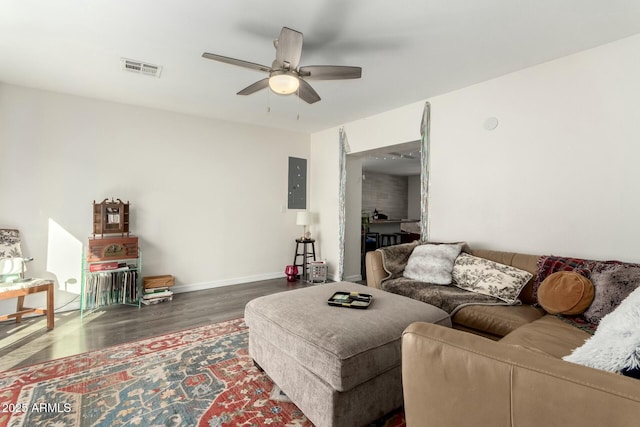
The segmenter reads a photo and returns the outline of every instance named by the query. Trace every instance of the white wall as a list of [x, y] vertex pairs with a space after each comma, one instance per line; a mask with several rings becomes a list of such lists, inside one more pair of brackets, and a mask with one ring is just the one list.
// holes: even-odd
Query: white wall
[[316, 250], [319, 258], [328, 261], [328, 275], [334, 278], [337, 271], [337, 256], [339, 249], [338, 241], [339, 227], [338, 209], [339, 197], [339, 152], [338, 148], [339, 134], [337, 128], [311, 135], [309, 178], [310, 196], [310, 208], [314, 215], [316, 222], [310, 228], [312, 234], [316, 239]]
[[[638, 261], [637, 243], [640, 239], [640, 195], [635, 188], [640, 179], [639, 159], [640, 85], [640, 36], [634, 36], [431, 99], [431, 160], [430, 237], [434, 240], [465, 240], [473, 246], [533, 253]], [[423, 101], [345, 125], [352, 153], [418, 139]], [[311, 179], [317, 181], [337, 179], [337, 130], [335, 137], [328, 131], [311, 136], [312, 152], [323, 151], [325, 164], [314, 168]], [[327, 194], [312, 192], [312, 204], [320, 204], [327, 215], [338, 208]], [[497, 117], [500, 125], [493, 131], [484, 130], [483, 123], [487, 117]], [[328, 223], [321, 233], [337, 237], [337, 221], [334, 229]], [[322, 242], [327, 251], [336, 247], [331, 239]]]
[[424, 101], [421, 101], [379, 114], [343, 125], [348, 137], [351, 153], [357, 153], [397, 144], [412, 142], [421, 139], [420, 128], [424, 106]]
[[[432, 109], [431, 239], [466, 240], [473, 246], [545, 254], [640, 261], [637, 246], [640, 239], [640, 193], [636, 190], [640, 177], [639, 159], [640, 85], [640, 36], [635, 36], [461, 90], [431, 99]], [[483, 129], [484, 119], [494, 116], [500, 123], [493, 132]]]
[[407, 177], [408, 192], [407, 211], [407, 219], [420, 219], [421, 215], [421, 205], [420, 201], [421, 197], [421, 175], [413, 175]]
[[357, 281], [362, 280], [361, 270], [362, 260], [361, 256], [362, 246], [362, 234], [361, 236], [363, 203], [362, 194], [363, 190], [362, 171], [363, 159], [351, 156], [347, 156], [346, 171], [345, 208], [345, 249], [344, 272], [344, 280], [351, 281]]
[[[296, 236], [302, 231], [295, 224], [295, 211], [286, 210], [288, 156], [309, 158], [309, 135], [237, 124], [0, 84], [0, 143], [4, 162], [0, 170], [0, 227], [20, 229], [23, 235], [23, 251], [36, 258], [28, 274], [55, 278], [61, 290], [57, 295], [56, 307], [61, 306], [78, 294], [82, 251], [92, 230], [92, 201], [114, 197], [131, 202], [131, 230], [141, 238], [144, 275], [173, 274], [176, 279], [176, 291], [197, 289], [273, 277], [283, 277], [284, 266], [292, 262]], [[66, 308], [79, 307], [74, 302]]]

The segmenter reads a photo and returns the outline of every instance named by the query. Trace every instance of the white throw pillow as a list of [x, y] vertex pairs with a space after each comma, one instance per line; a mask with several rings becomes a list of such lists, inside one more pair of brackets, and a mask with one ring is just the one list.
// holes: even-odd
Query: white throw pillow
[[625, 298], [616, 309], [602, 318], [594, 335], [587, 340], [582, 346], [575, 349], [570, 355], [563, 357], [566, 361], [612, 372], [618, 372], [624, 369], [640, 369], [640, 286]]
[[454, 262], [456, 258], [460, 253], [462, 249], [462, 244], [426, 244], [416, 246], [412, 252], [403, 273], [403, 277], [432, 284], [445, 285], [451, 284], [452, 280], [452, 271]]
[[459, 288], [478, 293], [495, 297], [511, 304], [515, 304], [522, 289], [533, 276], [531, 273], [514, 267], [498, 263], [487, 259], [476, 257], [466, 253], [462, 253], [455, 261], [452, 273], [454, 284]]

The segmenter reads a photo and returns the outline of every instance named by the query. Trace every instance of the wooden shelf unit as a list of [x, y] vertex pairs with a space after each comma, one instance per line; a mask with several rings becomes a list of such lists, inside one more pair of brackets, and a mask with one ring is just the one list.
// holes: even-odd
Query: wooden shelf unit
[[122, 304], [140, 307], [143, 293], [142, 256], [140, 249], [136, 248], [136, 257], [127, 256], [118, 258], [98, 258], [92, 257], [92, 251], [88, 248], [83, 258], [82, 282], [81, 287], [81, 317], [87, 311], [91, 311], [103, 307], [115, 304]]

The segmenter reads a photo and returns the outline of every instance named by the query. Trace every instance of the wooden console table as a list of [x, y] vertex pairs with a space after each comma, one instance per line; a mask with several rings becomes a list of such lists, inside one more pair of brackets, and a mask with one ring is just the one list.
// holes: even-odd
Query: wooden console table
[[[0, 300], [3, 300], [17, 297], [17, 307], [15, 313], [4, 315], [0, 315], [0, 321], [15, 318], [17, 323], [21, 322], [23, 315], [32, 313], [47, 315], [47, 329], [51, 331], [54, 327], [54, 294], [53, 281], [41, 279], [28, 280], [4, 283], [0, 283]], [[27, 295], [39, 292], [47, 292], [46, 304], [46, 308], [30, 308], [24, 306], [24, 298]]]

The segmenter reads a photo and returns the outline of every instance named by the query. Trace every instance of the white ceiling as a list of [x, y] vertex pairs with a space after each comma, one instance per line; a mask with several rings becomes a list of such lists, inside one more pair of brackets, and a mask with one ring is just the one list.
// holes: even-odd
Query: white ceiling
[[[588, 48], [640, 33], [640, 1], [636, 0], [319, 0], [313, 1], [265, 0], [0, 0], [0, 82], [101, 99], [247, 123], [308, 132], [314, 132], [392, 109]], [[234, 93], [267, 75], [200, 57], [206, 51], [271, 66], [275, 53], [272, 42], [284, 25], [302, 32], [306, 38], [300, 65], [350, 65], [363, 67], [362, 80], [311, 82], [323, 100], [310, 106], [292, 96], [280, 97], [265, 90], [246, 97]], [[120, 59], [124, 57], [163, 66], [161, 79], [121, 71]]]

